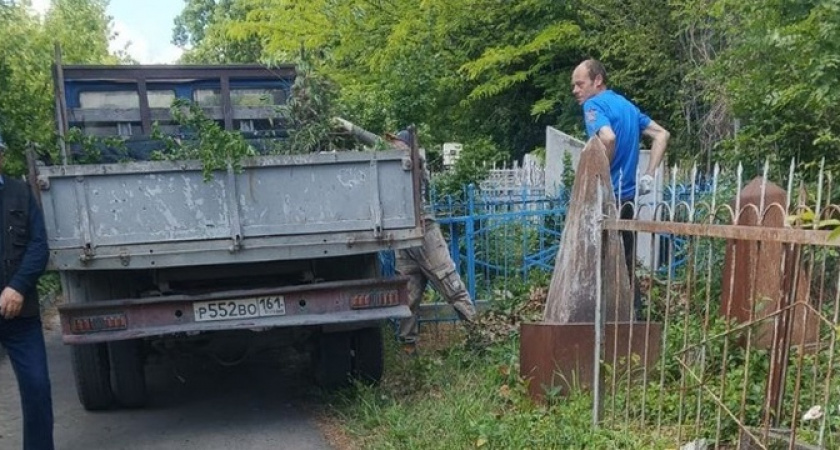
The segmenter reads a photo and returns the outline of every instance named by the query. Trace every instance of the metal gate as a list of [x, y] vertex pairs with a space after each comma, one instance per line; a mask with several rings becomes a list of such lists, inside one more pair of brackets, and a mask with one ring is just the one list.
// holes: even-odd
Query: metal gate
[[[642, 336], [619, 336], [620, 332], [608, 333], [597, 343], [601, 376], [592, 380], [595, 390], [593, 413], [596, 424], [632, 432], [639, 429], [651, 433], [659, 443], [674, 447], [692, 443], [701, 448], [840, 448], [840, 355], [836, 341], [840, 332], [840, 240], [832, 230], [840, 227], [840, 205], [835, 205], [831, 175], [822, 170], [813, 175], [795, 173], [793, 164], [781, 175], [774, 175], [766, 163], [758, 176], [748, 181], [741, 166], [729, 171], [716, 167], [705, 192], [697, 187], [697, 169], [670, 170], [669, 192], [677, 192], [680, 183], [693, 186], [684, 196], [670, 195], [667, 200], [637, 207], [636, 216], [645, 208], [654, 208], [654, 220], [617, 220], [615, 213], [605, 215], [603, 230], [675, 237], [664, 242], [665, 270], [635, 265], [633, 272], [643, 294], [643, 308], [636, 327], [629, 328]], [[615, 275], [603, 274], [603, 283], [616, 283]], [[601, 330], [609, 330], [602, 317], [597, 322]], [[645, 343], [640, 349], [632, 344], [640, 339]], [[642, 251], [657, 252], [653, 246]], [[772, 179], [782, 180], [779, 187]]]

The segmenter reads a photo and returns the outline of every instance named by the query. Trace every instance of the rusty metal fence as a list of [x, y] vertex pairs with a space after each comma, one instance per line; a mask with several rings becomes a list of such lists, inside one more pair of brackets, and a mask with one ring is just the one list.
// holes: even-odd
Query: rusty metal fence
[[[796, 448], [840, 448], [840, 354], [837, 343], [840, 325], [840, 238], [835, 238], [833, 229], [840, 227], [840, 194], [825, 171], [807, 177], [795, 172], [793, 163], [783, 176], [773, 176], [768, 163], [756, 177], [747, 181], [742, 166], [729, 171], [716, 167], [708, 180], [711, 187], [701, 196], [695, 188], [656, 203], [636, 205], [635, 217], [649, 207], [655, 220], [619, 220], [616, 212], [604, 216], [604, 232], [633, 232], [646, 247], [637, 249], [636, 255], [649, 253], [651, 258], [639, 258], [631, 272], [643, 295], [633, 311], [637, 321], [631, 324], [607, 324], [598, 313], [595, 344], [601, 364], [593, 370], [594, 418], [596, 425], [652, 435], [651, 448]], [[672, 169], [665, 185], [675, 193], [679, 184], [694, 185], [698, 179], [696, 167], [686, 170]], [[603, 298], [603, 308], [627, 303]], [[616, 283], [615, 274], [605, 273], [601, 283]], [[680, 237], [662, 241], [661, 236]], [[687, 263], [673, 265], [680, 258]]]

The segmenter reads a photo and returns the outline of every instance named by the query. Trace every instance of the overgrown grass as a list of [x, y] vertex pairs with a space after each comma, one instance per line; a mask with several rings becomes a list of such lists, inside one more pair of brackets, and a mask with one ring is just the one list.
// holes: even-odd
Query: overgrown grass
[[388, 340], [386, 377], [379, 386], [359, 385], [334, 397], [333, 410], [354, 438], [356, 448], [389, 449], [431, 449], [476, 448], [499, 449], [590, 448], [594, 449], [627, 448], [665, 448], [636, 434], [592, 427], [592, 401], [585, 392], [562, 398], [550, 392], [545, 404], [536, 404], [529, 398], [527, 382], [519, 377], [519, 323], [537, 319], [541, 316], [547, 290], [548, 277], [534, 279], [531, 285], [521, 282], [510, 283], [504, 295], [493, 302], [491, 308], [480, 316], [479, 323], [466, 333], [459, 324], [426, 325], [419, 356], [406, 356], [393, 340]]
[[[519, 323], [540, 318], [546, 287], [539, 284], [507, 291], [510, 295], [494, 301], [490, 310], [483, 313], [477, 326], [465, 334], [461, 327], [440, 326], [439, 334], [427, 333], [418, 357], [405, 356], [393, 341], [389, 339], [386, 377], [379, 386], [357, 386], [333, 397], [333, 412], [345, 425], [357, 448], [388, 449], [484, 448], [491, 449], [670, 449], [701, 437], [727, 445], [737, 442], [740, 428], [724, 414], [718, 424], [719, 411], [711, 396], [717, 396], [750, 427], [761, 425], [766, 383], [769, 376], [769, 356], [766, 350], [752, 350], [748, 372], [742, 332], [710, 340], [699, 354], [696, 349], [683, 356], [690, 367], [703, 378], [704, 389], [686, 373], [677, 358], [686, 344], [701, 342], [703, 316], [696, 311], [674, 311], [663, 358], [652, 368], [647, 383], [620, 378], [614, 389], [609, 386], [610, 366], [604, 366], [607, 377], [603, 426], [592, 427], [592, 401], [587, 392], [578, 392], [563, 398], [549, 391], [546, 404], [536, 404], [529, 399], [527, 383], [519, 377]], [[831, 398], [824, 407], [829, 418], [826, 443], [830, 449], [837, 445], [840, 416], [834, 406], [840, 377], [832, 376], [826, 385], [827, 368], [833, 365], [833, 374], [840, 373], [838, 358], [832, 358], [829, 351], [803, 357], [806, 370], [800, 387], [803, 397], [796, 411], [790, 411], [796, 372], [786, 376], [786, 412], [781, 425], [788, 426], [814, 404], [820, 404], [827, 387]], [[801, 423], [799, 438], [806, 442], [817, 442], [818, 422]], [[725, 320], [712, 315], [706, 336], [719, 336], [729, 329]], [[791, 367], [797, 367], [796, 356], [791, 354]], [[823, 329], [827, 335], [837, 330]], [[742, 401], [746, 409], [740, 414]]]
[[593, 427], [591, 420], [592, 401], [588, 395], [581, 393], [567, 397], [550, 396], [545, 404], [534, 403], [527, 394], [527, 383], [519, 377], [519, 333], [513, 333], [479, 350], [465, 341], [463, 332], [458, 330], [438, 337], [446, 342], [426, 342], [417, 356], [404, 355], [389, 339], [386, 377], [379, 386], [358, 385], [333, 397], [333, 411], [346, 426], [358, 449], [454, 449], [473, 448], [496, 449], [609, 449], [668, 448], [663, 442], [656, 442], [640, 433]]

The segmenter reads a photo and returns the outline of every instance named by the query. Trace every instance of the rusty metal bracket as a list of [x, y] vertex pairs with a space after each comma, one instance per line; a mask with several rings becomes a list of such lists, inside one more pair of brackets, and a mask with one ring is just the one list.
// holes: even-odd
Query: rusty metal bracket
[[378, 162], [376, 158], [376, 154], [372, 153], [370, 162], [370, 166], [371, 208], [372, 229], [374, 237], [378, 239], [382, 237], [383, 227], [383, 217], [380, 193]]
[[120, 251], [119, 258], [122, 265], [126, 267], [130, 265], [131, 256], [127, 249], [121, 249]]
[[95, 256], [93, 249], [91, 248], [90, 244], [87, 244], [83, 247], [83, 251], [79, 258], [83, 264], [87, 264], [93, 260]]
[[237, 198], [237, 179], [236, 174], [232, 165], [228, 164], [225, 190], [227, 199], [232, 243], [229, 250], [232, 254], [242, 249], [242, 242], [241, 219], [239, 212], [239, 206]]
[[76, 177], [75, 193], [79, 208], [80, 228], [83, 234], [83, 253], [81, 257], [82, 262], [86, 263], [93, 259], [95, 255], [95, 245], [93, 241], [92, 221], [90, 217], [90, 209], [85, 187], [86, 179], [82, 176]]

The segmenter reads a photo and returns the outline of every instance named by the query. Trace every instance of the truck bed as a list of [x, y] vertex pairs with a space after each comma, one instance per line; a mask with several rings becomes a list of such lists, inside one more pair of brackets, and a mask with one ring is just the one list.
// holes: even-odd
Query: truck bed
[[372, 152], [344, 152], [282, 156], [260, 156], [245, 160], [242, 171], [217, 172], [205, 183], [199, 161], [143, 161], [114, 164], [48, 166], [39, 168], [39, 179], [51, 255], [50, 268], [60, 270], [92, 270], [156, 268], [325, 257], [373, 252], [419, 245], [422, 237], [417, 156], [403, 150]]

